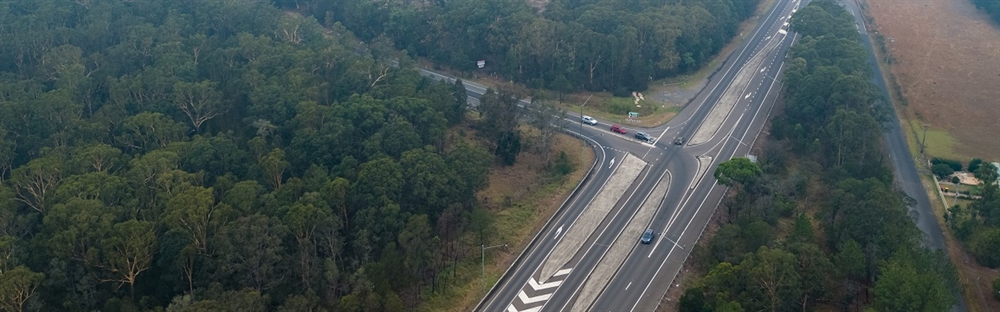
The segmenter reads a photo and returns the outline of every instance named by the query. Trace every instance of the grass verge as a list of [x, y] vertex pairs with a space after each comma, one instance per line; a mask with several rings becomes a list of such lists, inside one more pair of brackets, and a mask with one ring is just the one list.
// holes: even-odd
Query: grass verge
[[[514, 166], [494, 169], [490, 175], [490, 185], [478, 194], [492, 216], [495, 233], [487, 243], [494, 245], [507, 243], [509, 247], [486, 250], [485, 278], [487, 291], [496, 282], [526, 246], [534, 235], [559, 208], [561, 204], [583, 178], [594, 161], [596, 156], [590, 147], [565, 134], [558, 134], [553, 147], [553, 155], [565, 152], [575, 168], [574, 172], [560, 178], [554, 178], [545, 174], [543, 158], [535, 153], [522, 152]], [[450, 267], [440, 273], [441, 284], [435, 293], [425, 288], [426, 295], [416, 311], [471, 311], [483, 296], [480, 245], [471, 233], [462, 239], [466, 249], [465, 256], [456, 267]]]
[[[640, 107], [635, 107], [635, 101], [631, 98], [614, 97], [609, 94], [597, 93], [587, 101], [588, 96], [581, 94], [567, 96], [567, 101], [556, 105], [565, 110], [577, 114], [581, 113], [581, 106], [584, 102], [588, 103], [583, 107], [583, 114], [595, 117], [600, 120], [624, 125], [628, 127], [653, 127], [667, 122], [677, 115], [683, 107], [660, 104], [646, 100], [638, 101]], [[641, 113], [637, 120], [631, 120], [627, 119], [627, 113], [633, 111]]]

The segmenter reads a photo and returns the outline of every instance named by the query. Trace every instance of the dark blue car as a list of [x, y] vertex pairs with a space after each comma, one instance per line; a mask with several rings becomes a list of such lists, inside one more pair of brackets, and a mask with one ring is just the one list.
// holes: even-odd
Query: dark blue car
[[652, 229], [647, 229], [643, 234], [640, 241], [644, 244], [648, 244], [653, 240], [655, 235]]

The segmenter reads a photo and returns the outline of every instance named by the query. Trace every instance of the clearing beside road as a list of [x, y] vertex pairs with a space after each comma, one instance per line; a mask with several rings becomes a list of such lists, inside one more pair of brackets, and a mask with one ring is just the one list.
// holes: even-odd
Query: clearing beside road
[[[919, 144], [924, 135], [923, 125], [928, 124], [926, 150], [927, 157], [942, 157], [967, 162], [973, 157], [994, 160], [1000, 158], [1000, 140], [995, 139], [1000, 130], [1000, 28], [985, 13], [976, 10], [970, 0], [930, 0], [916, 1], [894, 0], [864, 0], [867, 15], [873, 17], [872, 33], [874, 38], [881, 38], [884, 49], [883, 65], [890, 72], [889, 85], [897, 103], [896, 107], [912, 153], [919, 158]], [[918, 162], [918, 169], [922, 169], [922, 180], [944, 233], [951, 259], [957, 268], [969, 311], [1000, 311], [1000, 302], [990, 296], [990, 283], [1000, 275], [996, 270], [980, 266], [965, 250], [961, 241], [955, 239], [942, 217], [947, 204], [942, 202], [926, 168]]]
[[951, 158], [965, 162], [974, 157], [993, 160], [1000, 157], [1000, 142], [994, 135], [1000, 132], [1000, 62], [1000, 27], [992, 22], [985, 13], [977, 10], [969, 0], [866, 0], [869, 14], [874, 17], [875, 31], [881, 34], [891, 62], [888, 68], [899, 86], [906, 106], [898, 108], [903, 116], [911, 122], [903, 122], [904, 125], [918, 125], [908, 135], [922, 137], [921, 125], [925, 123], [933, 130], [945, 131], [954, 142], [926, 146], [929, 155]]

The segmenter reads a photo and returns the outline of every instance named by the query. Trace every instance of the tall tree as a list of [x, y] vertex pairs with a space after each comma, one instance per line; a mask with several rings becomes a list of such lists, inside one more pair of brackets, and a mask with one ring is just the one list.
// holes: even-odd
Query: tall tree
[[947, 311], [952, 304], [954, 299], [951, 292], [941, 278], [928, 268], [921, 268], [910, 260], [903, 258], [914, 255], [901, 253], [880, 267], [882, 272], [872, 291], [874, 295], [873, 307], [881, 311]]
[[204, 123], [221, 115], [227, 112], [228, 108], [226, 102], [215, 88], [215, 83], [210, 81], [203, 81], [193, 83], [183, 82], [179, 82], [174, 85], [174, 101], [177, 106], [188, 118], [194, 128], [194, 132], [201, 132], [201, 127]]
[[557, 131], [562, 128], [562, 122], [566, 115], [566, 111], [558, 108], [552, 103], [548, 101], [541, 101], [532, 104], [533, 110], [531, 114], [530, 124], [538, 129], [540, 142], [538, 148], [543, 156], [543, 160], [547, 169], [551, 166], [550, 159], [553, 140]]
[[219, 232], [214, 238], [214, 242], [217, 247], [213, 253], [220, 273], [234, 278], [241, 287], [253, 289], [259, 291], [265, 291], [279, 284], [282, 280], [282, 275], [278, 264], [284, 251], [281, 242], [287, 233], [287, 228], [275, 220], [259, 214], [254, 214], [236, 220], [221, 228]]
[[445, 114], [450, 124], [453, 125], [457, 124], [463, 121], [465, 116], [468, 105], [468, 96], [466, 88], [462, 80], [460, 79], [456, 79], [452, 89], [453, 103], [448, 108]]
[[283, 184], [285, 171], [291, 163], [285, 160], [285, 154], [283, 150], [279, 148], [275, 148], [268, 154], [262, 158], [259, 162], [260, 167], [262, 168], [267, 178], [267, 180], [271, 185], [272, 189], [279, 189]]
[[49, 201], [58, 185], [65, 178], [64, 159], [60, 155], [57, 154], [31, 160], [25, 165], [16, 169], [12, 172], [11, 182], [14, 186], [17, 194], [17, 199], [38, 212], [44, 213], [48, 207]]
[[784, 251], [765, 247], [761, 247], [757, 252], [751, 255], [740, 265], [747, 274], [749, 284], [755, 286], [749, 289], [760, 289], [763, 308], [773, 311], [785, 310], [787, 306], [800, 296], [801, 277], [796, 269], [796, 261], [795, 256]]
[[110, 277], [108, 281], [117, 283], [119, 288], [127, 283], [133, 293], [135, 284], [139, 275], [150, 268], [153, 258], [157, 240], [155, 235], [153, 222], [145, 221], [140, 221], [133, 219], [114, 225], [107, 238], [100, 244], [105, 248], [103, 252], [105, 269], [109, 272]]
[[35, 272], [23, 266], [19, 266], [11, 270], [0, 274], [0, 303], [6, 311], [24, 311], [25, 305], [34, 294], [37, 287], [41, 285], [44, 279], [44, 274]]

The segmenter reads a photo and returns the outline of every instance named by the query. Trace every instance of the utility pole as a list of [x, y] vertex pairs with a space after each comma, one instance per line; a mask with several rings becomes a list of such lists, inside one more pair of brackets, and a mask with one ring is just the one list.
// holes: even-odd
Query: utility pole
[[923, 156], [924, 152], [924, 149], [926, 141], [927, 130], [929, 126], [928, 124], [923, 124], [923, 138], [921, 143], [920, 152]]
[[482, 265], [482, 291], [484, 295], [485, 293], [485, 250], [493, 248], [501, 247], [505, 247], [508, 245], [506, 244], [502, 244], [500, 245], [490, 246], [488, 247], [484, 245], [481, 245]]

